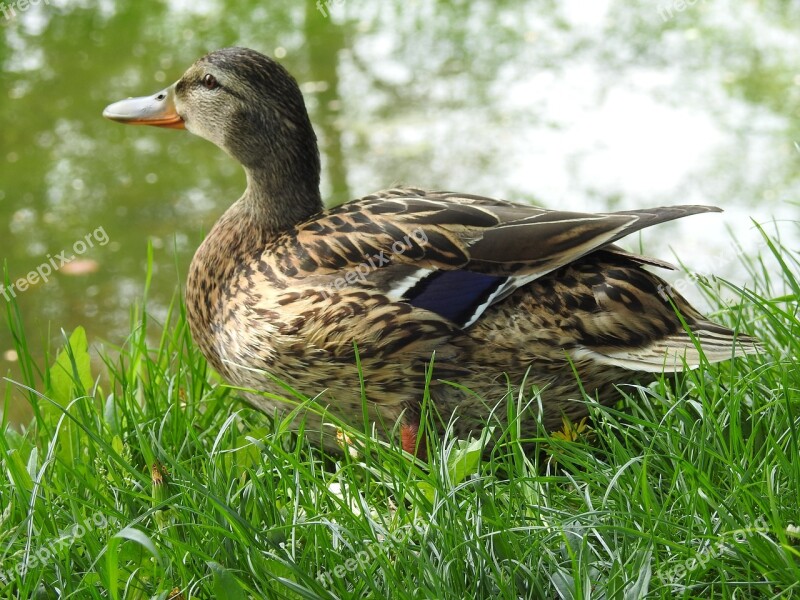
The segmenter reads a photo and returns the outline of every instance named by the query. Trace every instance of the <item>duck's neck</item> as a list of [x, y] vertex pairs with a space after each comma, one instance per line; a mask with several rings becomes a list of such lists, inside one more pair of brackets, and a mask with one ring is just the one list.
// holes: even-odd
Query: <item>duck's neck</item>
[[294, 177], [287, 176], [279, 170], [275, 169], [273, 164], [272, 168], [246, 168], [247, 187], [243, 196], [237, 203], [237, 209], [247, 213], [249, 223], [260, 225], [266, 235], [277, 235], [286, 231], [317, 213], [323, 209], [319, 188], [319, 173], [297, 173]]
[[[316, 136], [300, 97], [290, 118], [277, 111], [265, 111], [244, 112], [238, 115], [225, 140], [223, 147], [244, 167], [247, 177], [247, 188], [244, 195], [237, 204], [248, 213], [249, 221], [262, 224], [266, 233], [274, 235], [285, 232], [323, 209], [319, 188], [320, 178], [320, 159]], [[236, 132], [251, 132], [266, 131], [270, 135], [244, 135]]]

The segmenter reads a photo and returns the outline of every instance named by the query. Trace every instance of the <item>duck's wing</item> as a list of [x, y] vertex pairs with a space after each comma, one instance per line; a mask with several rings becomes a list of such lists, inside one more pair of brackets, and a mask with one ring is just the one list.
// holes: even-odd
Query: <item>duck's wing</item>
[[[333, 209], [301, 225], [285, 239], [279, 251], [273, 253], [277, 268], [292, 278], [329, 278], [336, 289], [359, 288], [381, 292], [392, 299], [434, 312], [459, 327], [469, 327], [489, 307], [528, 283], [643, 228], [689, 215], [720, 210], [710, 206], [680, 206], [595, 214], [550, 210], [481, 197], [445, 192], [427, 192], [420, 190], [396, 189], [369, 196]], [[624, 252], [612, 246], [611, 251]]]

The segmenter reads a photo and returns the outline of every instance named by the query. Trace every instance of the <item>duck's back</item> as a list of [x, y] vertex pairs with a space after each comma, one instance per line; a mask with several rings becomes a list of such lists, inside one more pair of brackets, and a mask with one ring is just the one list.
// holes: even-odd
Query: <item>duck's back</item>
[[[324, 390], [321, 401], [350, 422], [362, 420], [362, 381], [373, 419], [392, 425], [403, 414], [412, 415], [424, 392], [427, 370], [434, 355], [433, 394], [444, 417], [457, 408], [464, 430], [475, 429], [491, 404], [505, 394], [504, 375], [543, 390], [546, 424], [557, 426], [563, 413], [583, 415], [580, 388], [606, 402], [615, 398], [613, 386], [645, 374], [696, 366], [702, 358], [675, 309], [693, 330], [710, 360], [722, 360], [753, 346], [752, 340], [742, 338], [736, 343], [731, 331], [707, 321], [645, 266], [666, 264], [628, 254], [607, 242], [591, 248], [592, 235], [614, 240], [644, 217], [656, 222], [703, 210], [693, 207], [626, 213], [587, 215], [549, 211], [485, 198], [414, 190], [392, 190], [332, 209], [277, 235], [267, 234], [232, 207], [211, 232], [193, 260], [187, 291], [188, 314], [193, 334], [210, 362], [234, 384], [285, 395], [280, 381], [311, 397]], [[504, 244], [499, 229], [501, 234], [519, 236], [517, 229], [543, 233], [540, 248], [531, 240], [514, 254], [513, 244]], [[451, 378], [474, 390], [482, 401], [443, 382]], [[280, 403], [255, 395], [250, 398], [262, 408], [275, 409]]]

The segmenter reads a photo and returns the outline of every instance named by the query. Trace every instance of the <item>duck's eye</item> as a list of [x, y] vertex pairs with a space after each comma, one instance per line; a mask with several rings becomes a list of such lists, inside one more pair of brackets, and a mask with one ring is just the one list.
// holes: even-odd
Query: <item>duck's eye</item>
[[215, 89], [219, 87], [219, 83], [213, 75], [209, 73], [204, 76], [202, 80], [204, 87], [210, 90]]

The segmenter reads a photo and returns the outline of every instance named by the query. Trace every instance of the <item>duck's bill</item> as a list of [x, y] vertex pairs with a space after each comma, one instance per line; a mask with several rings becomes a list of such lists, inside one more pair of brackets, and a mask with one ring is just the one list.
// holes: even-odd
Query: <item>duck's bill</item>
[[107, 106], [103, 112], [104, 117], [121, 123], [145, 125], [181, 129], [185, 129], [185, 123], [175, 109], [174, 98], [174, 85], [173, 85], [152, 96], [125, 99]]

